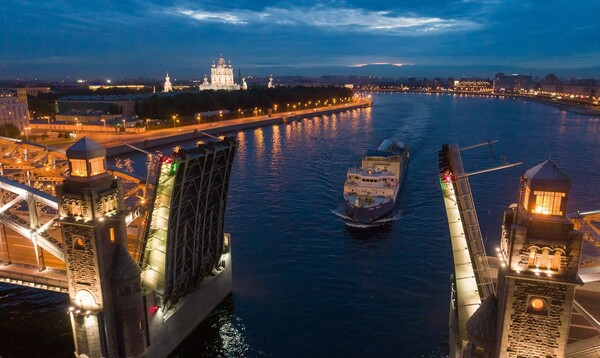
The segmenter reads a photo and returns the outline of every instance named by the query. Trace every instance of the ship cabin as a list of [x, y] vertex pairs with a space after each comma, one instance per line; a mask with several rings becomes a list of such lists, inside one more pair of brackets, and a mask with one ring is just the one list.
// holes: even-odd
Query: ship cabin
[[367, 170], [360, 168], [350, 168], [347, 173], [347, 179], [344, 188], [344, 195], [354, 194], [359, 196], [382, 197], [386, 197], [390, 198], [394, 196], [396, 188], [398, 184], [398, 180], [393, 172], [386, 170]]

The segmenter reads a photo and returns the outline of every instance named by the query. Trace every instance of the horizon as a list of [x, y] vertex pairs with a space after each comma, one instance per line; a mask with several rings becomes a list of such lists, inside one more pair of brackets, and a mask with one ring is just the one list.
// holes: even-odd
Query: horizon
[[0, 59], [3, 79], [34, 78], [45, 79], [70, 78], [162, 78], [167, 71], [174, 78], [201, 78], [210, 72], [210, 65], [222, 53], [227, 61], [231, 60], [234, 70], [253, 76], [275, 76], [364, 75], [392, 77], [415, 76], [492, 77], [496, 72], [530, 74], [540, 77], [552, 72], [560, 76], [600, 78], [600, 45], [595, 36], [600, 30], [595, 14], [600, 13], [600, 2], [567, 2], [539, 3], [535, 1], [447, 0], [432, 3], [412, 0], [397, 4], [392, 1], [373, 3], [366, 0], [322, 1], [307, 0], [298, 3], [234, 0], [226, 3], [210, 0], [195, 4], [172, 0], [129, 0], [118, 3], [108, 0], [93, 3], [74, 4], [67, 1], [57, 1], [40, 4], [32, 0], [8, 0], [0, 4], [5, 31]]

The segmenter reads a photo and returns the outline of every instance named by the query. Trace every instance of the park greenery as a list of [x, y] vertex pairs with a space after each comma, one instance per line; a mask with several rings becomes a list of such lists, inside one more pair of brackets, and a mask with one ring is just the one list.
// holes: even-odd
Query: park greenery
[[253, 88], [243, 91], [211, 91], [175, 93], [171, 95], [154, 95], [136, 106], [138, 115], [143, 118], [149, 118], [170, 119], [174, 114], [182, 118], [192, 117], [197, 113], [211, 111], [227, 110], [233, 113], [251, 113], [256, 109], [265, 115], [270, 110], [283, 111], [316, 106], [317, 102], [323, 103], [327, 101], [331, 104], [338, 102], [343, 98], [351, 98], [353, 94], [351, 89], [340, 87], [330, 86], [326, 87], [281, 87], [269, 89], [265, 88]]
[[[353, 94], [352, 90], [344, 87], [334, 86], [319, 86], [311, 87], [295, 86], [297, 87], [256, 88], [252, 87], [243, 91], [189, 91], [155, 94], [143, 99], [135, 100], [135, 110], [138, 117], [142, 118], [163, 119], [167, 120], [176, 115], [184, 122], [194, 120], [194, 116], [198, 113], [212, 111], [228, 111], [232, 114], [223, 115], [223, 119], [234, 116], [264, 114], [274, 111], [278, 112], [313, 107], [320, 105], [335, 104], [334, 99], [339, 103], [343, 98], [350, 99]], [[42, 118], [53, 117], [57, 108], [55, 104], [62, 97], [74, 95], [102, 96], [132, 94], [132, 90], [122, 89], [99, 89], [95, 91], [84, 89], [71, 89], [67, 91], [40, 94], [36, 97], [28, 96], [29, 108], [33, 118]], [[119, 108], [111, 109], [110, 113], [120, 113]], [[135, 91], [136, 95], [141, 91]]]

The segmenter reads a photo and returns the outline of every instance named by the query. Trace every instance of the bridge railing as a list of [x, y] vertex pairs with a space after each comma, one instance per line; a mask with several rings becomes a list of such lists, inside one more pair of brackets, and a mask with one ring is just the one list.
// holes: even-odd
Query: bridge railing
[[491, 279], [489, 266], [482, 237], [475, 207], [473, 200], [467, 175], [464, 172], [456, 177], [455, 186], [457, 193], [457, 199], [459, 203], [459, 208], [469, 247], [469, 251], [473, 264], [473, 268], [477, 281], [481, 298], [484, 299], [490, 294], [494, 292], [492, 279]]
[[493, 283], [491, 278], [489, 266], [482, 237], [468, 177], [464, 170], [459, 149], [457, 145], [449, 145], [449, 157], [454, 177], [454, 183], [461, 219], [462, 219], [473, 268], [479, 288], [479, 293], [482, 300], [494, 291]]
[[62, 280], [62, 279], [51, 278], [5, 270], [0, 270], [0, 282], [10, 283], [24, 286], [33, 287], [56, 291], [63, 292], [68, 292], [68, 283], [66, 279]]

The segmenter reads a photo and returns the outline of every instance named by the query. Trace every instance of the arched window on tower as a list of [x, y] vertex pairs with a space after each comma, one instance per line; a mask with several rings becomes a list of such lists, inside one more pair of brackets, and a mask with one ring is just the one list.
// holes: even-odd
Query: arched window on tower
[[554, 254], [551, 261], [551, 269], [560, 272], [561, 268], [561, 263], [562, 255], [561, 250], [555, 250]]
[[529, 250], [529, 254], [528, 267], [532, 268], [536, 266], [537, 250], [537, 248], [535, 247], [531, 247]]

